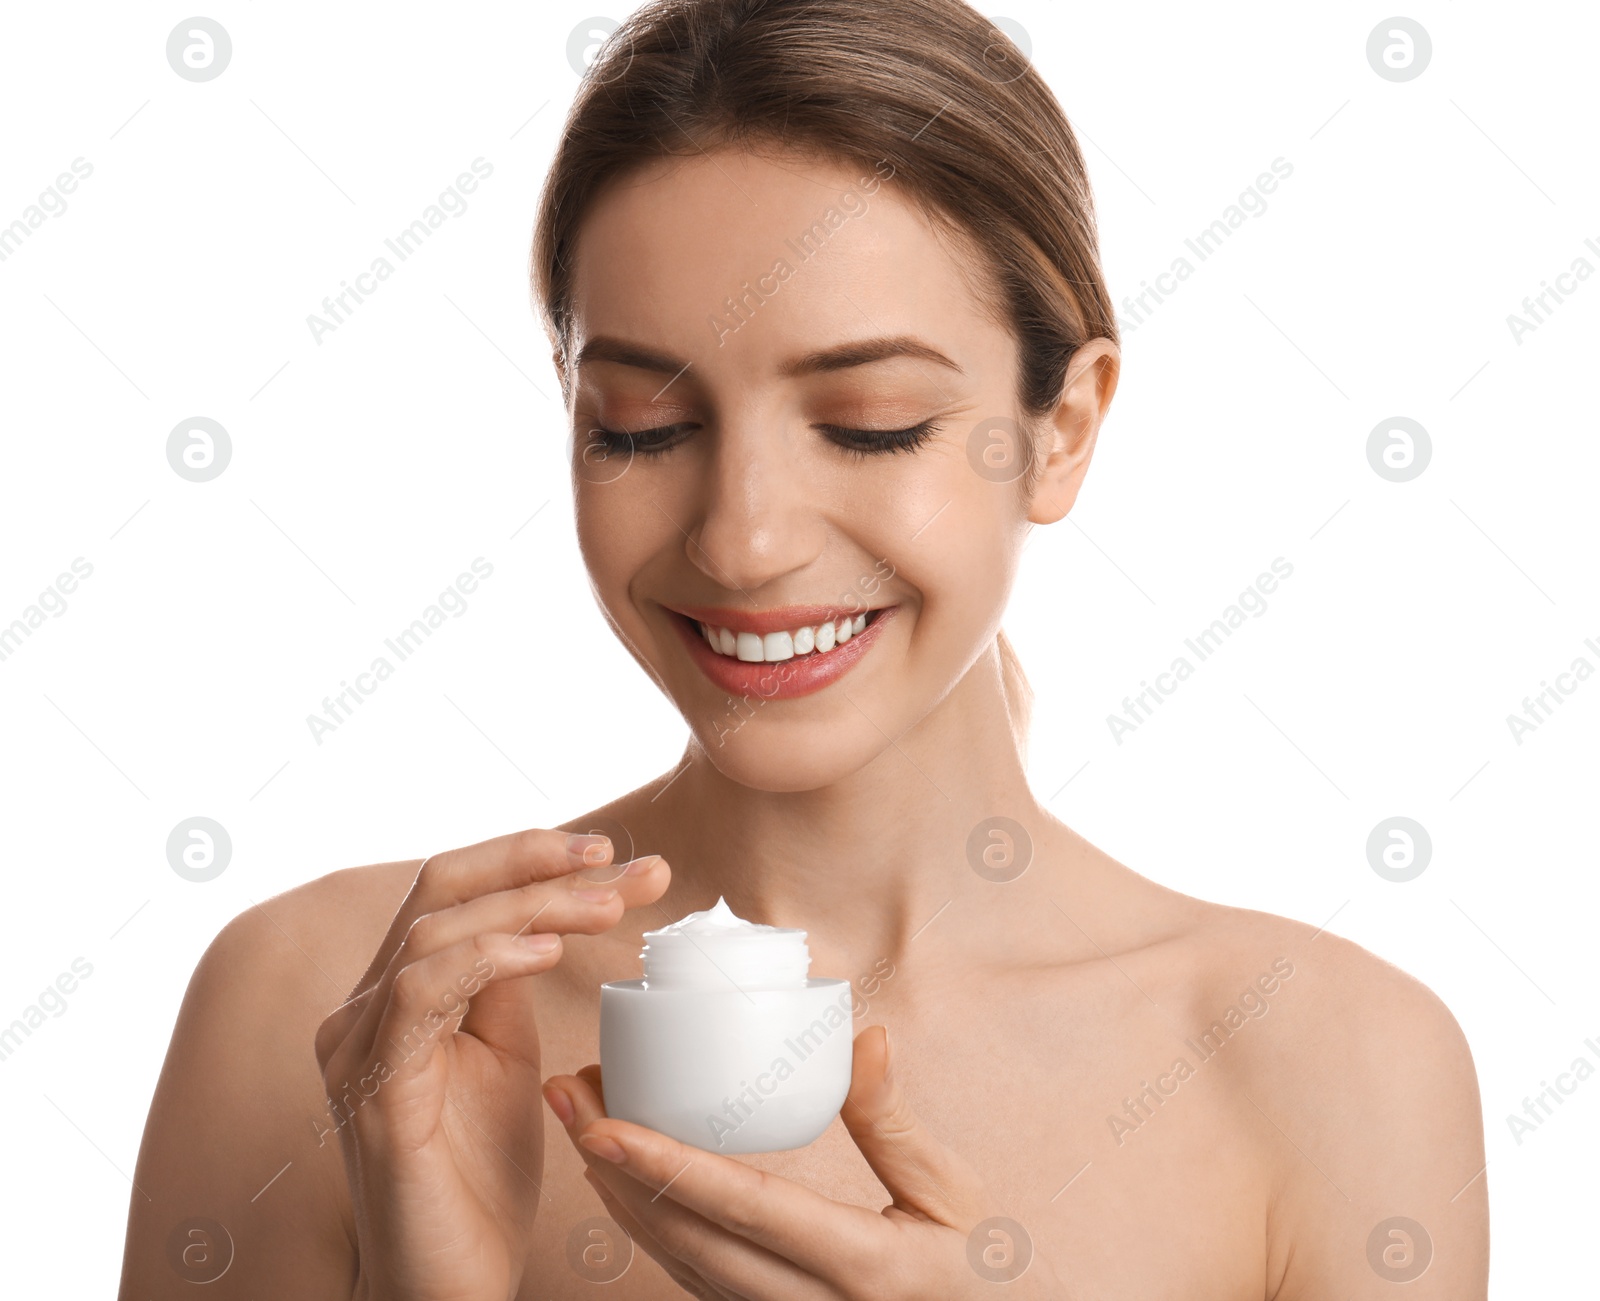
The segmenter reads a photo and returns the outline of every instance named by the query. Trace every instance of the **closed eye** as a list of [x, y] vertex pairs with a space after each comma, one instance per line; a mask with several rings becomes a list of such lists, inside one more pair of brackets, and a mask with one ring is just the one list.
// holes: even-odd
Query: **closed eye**
[[866, 456], [914, 451], [939, 432], [940, 426], [930, 419], [909, 427], [895, 430], [865, 430], [829, 425], [817, 426], [842, 449], [853, 456]]
[[[860, 457], [914, 451], [939, 432], [940, 426], [930, 419], [904, 429], [872, 430], [826, 424], [816, 426], [831, 442], [850, 455]], [[681, 423], [632, 432], [616, 431], [597, 426], [590, 431], [593, 442], [608, 453], [635, 456], [662, 455], [682, 441], [682, 435], [693, 429], [693, 425]]]

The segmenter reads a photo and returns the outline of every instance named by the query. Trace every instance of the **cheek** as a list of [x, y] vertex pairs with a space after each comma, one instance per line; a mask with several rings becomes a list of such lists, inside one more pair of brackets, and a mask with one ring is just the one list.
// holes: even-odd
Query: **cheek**
[[1011, 582], [1011, 561], [1005, 553], [980, 546], [976, 538], [968, 537], [951, 546], [929, 549], [918, 556], [913, 567], [902, 569], [899, 576], [919, 589], [925, 619], [931, 624], [935, 622], [957, 640], [967, 640], [966, 628], [977, 639], [1005, 606]]
[[661, 549], [660, 526], [666, 521], [628, 489], [625, 477], [614, 482], [599, 483], [581, 482], [576, 487], [574, 502], [577, 540], [587, 571], [608, 608], [618, 614], [631, 578], [645, 567], [650, 556]]
[[1020, 508], [1003, 499], [995, 485], [967, 483], [956, 495], [948, 496], [942, 509], [917, 537], [890, 555], [896, 565], [896, 581], [919, 591], [923, 621], [940, 630], [939, 643], [949, 645], [952, 654], [966, 653], [970, 643], [982, 642], [997, 627], [1011, 589], [1020, 548]]

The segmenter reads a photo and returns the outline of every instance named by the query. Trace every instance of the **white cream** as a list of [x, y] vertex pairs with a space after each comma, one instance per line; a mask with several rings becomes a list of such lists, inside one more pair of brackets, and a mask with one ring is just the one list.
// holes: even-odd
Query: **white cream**
[[643, 979], [606, 982], [601, 988], [600, 1049], [608, 1115], [647, 1126], [695, 1147], [728, 1153], [770, 1152], [801, 1147], [817, 1138], [837, 1115], [849, 1087], [853, 1043], [853, 990], [846, 980], [810, 978], [806, 931], [754, 923], [738, 918], [720, 897], [716, 905], [644, 934]]
[[738, 918], [726, 903], [725, 898], [719, 896], [716, 904], [710, 909], [693, 912], [678, 921], [658, 930], [645, 933], [647, 940], [650, 936], [701, 935], [725, 935], [736, 932], [752, 933], [780, 929]]
[[713, 908], [692, 913], [670, 925], [644, 934], [645, 946], [641, 953], [645, 989], [712, 989], [716, 990], [789, 989], [805, 986], [810, 960], [805, 931], [749, 922], [736, 916], [721, 896]]

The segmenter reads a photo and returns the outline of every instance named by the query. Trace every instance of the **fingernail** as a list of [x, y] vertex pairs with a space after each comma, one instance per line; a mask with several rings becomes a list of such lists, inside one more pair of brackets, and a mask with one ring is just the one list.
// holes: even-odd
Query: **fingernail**
[[602, 1135], [586, 1134], [579, 1138], [578, 1142], [598, 1156], [613, 1163], [620, 1164], [626, 1160], [626, 1152], [620, 1145], [610, 1138]]
[[569, 860], [574, 866], [597, 866], [605, 862], [610, 851], [611, 843], [608, 837], [603, 835], [583, 834], [569, 834], [567, 841], [567, 849]]
[[608, 902], [617, 895], [617, 891], [613, 888], [607, 888], [592, 887], [574, 889], [571, 894], [576, 898], [587, 901], [598, 903]]
[[536, 934], [534, 935], [520, 935], [516, 937], [520, 943], [533, 952], [538, 953], [547, 953], [553, 951], [560, 943], [559, 937], [554, 934]]
[[652, 854], [632, 860], [625, 866], [625, 874], [630, 875], [641, 875], [653, 869], [656, 863], [661, 861], [660, 855]]
[[575, 1110], [566, 1093], [558, 1087], [547, 1086], [543, 1092], [547, 1102], [564, 1127], [570, 1127], [575, 1119]]
[[884, 1081], [888, 1082], [891, 1077], [891, 1070], [892, 1056], [889, 1032], [887, 1026], [884, 1026], [884, 1048], [885, 1056], [883, 1076]]

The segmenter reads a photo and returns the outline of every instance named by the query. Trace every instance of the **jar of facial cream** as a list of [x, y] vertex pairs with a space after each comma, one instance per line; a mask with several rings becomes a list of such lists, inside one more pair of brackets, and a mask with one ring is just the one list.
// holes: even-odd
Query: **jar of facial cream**
[[802, 1147], [817, 1138], [838, 1114], [850, 1085], [853, 1034], [852, 989], [848, 980], [810, 978], [806, 931], [751, 923], [738, 918], [720, 897], [716, 905], [644, 935], [643, 978], [604, 983], [601, 988], [600, 1050], [606, 1112], [700, 1148], [723, 1153], [759, 1153]]

